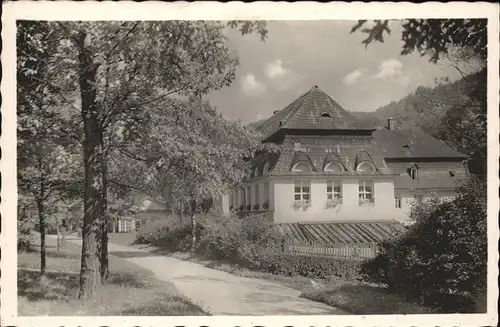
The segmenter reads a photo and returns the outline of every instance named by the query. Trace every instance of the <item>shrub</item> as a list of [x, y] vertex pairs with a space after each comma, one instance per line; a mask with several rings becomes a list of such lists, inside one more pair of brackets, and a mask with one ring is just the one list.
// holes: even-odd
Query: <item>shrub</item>
[[[401, 238], [382, 243], [379, 255], [362, 266], [361, 273], [365, 280], [385, 284], [390, 289], [418, 299], [425, 305], [439, 307], [445, 312], [465, 312], [474, 311], [474, 300], [480, 299], [486, 296], [486, 276], [487, 250], [486, 227], [486, 184], [473, 178], [460, 188], [457, 198], [451, 202], [435, 203], [414, 211], [415, 222]], [[483, 294], [478, 295], [476, 290], [484, 290]]]
[[221, 259], [235, 258], [242, 239], [241, 226], [241, 221], [232, 215], [228, 217], [215, 217], [207, 224], [205, 224], [203, 232], [200, 236], [197, 251], [214, 258]]
[[345, 280], [357, 280], [359, 277], [359, 271], [362, 261], [358, 260], [338, 258], [293, 255], [281, 254], [277, 254], [270, 257], [270, 260], [264, 263], [262, 267], [265, 271], [276, 274], [291, 276], [299, 275], [304, 277], [326, 279], [337, 278]]
[[[166, 220], [154, 221], [147, 224], [139, 229], [136, 239], [136, 243], [141, 244], [148, 244], [159, 247], [166, 250], [177, 251], [187, 250], [191, 248], [192, 242], [192, 227], [189, 225], [179, 225], [178, 223]], [[196, 236], [198, 240], [202, 233], [203, 227], [201, 224], [197, 224]]]

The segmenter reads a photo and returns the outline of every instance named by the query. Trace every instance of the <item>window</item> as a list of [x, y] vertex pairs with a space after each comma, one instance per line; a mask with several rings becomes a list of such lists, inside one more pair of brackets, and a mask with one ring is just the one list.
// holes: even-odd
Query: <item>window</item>
[[266, 182], [264, 185], [264, 191], [263, 189], [264, 194], [264, 198], [263, 209], [269, 209], [269, 205], [270, 197], [269, 192], [270, 194], [270, 187], [269, 182]]
[[324, 118], [331, 118], [331, 115], [329, 113], [325, 112], [321, 114], [321, 117]]
[[324, 169], [325, 172], [343, 172], [343, 168], [341, 164], [336, 162], [331, 162], [327, 164]]
[[337, 205], [342, 203], [342, 191], [341, 182], [339, 181], [329, 181], [327, 182], [326, 191], [326, 208], [329, 208], [337, 206]]
[[311, 166], [306, 162], [299, 162], [292, 167], [292, 171], [297, 172], [308, 172], [312, 171]]
[[247, 188], [247, 192], [246, 192], [247, 194], [246, 209], [249, 210], [251, 209], [251, 186], [248, 186]]
[[359, 184], [359, 201], [360, 205], [365, 204], [370, 204], [374, 202], [373, 185], [373, 181], [360, 181]]
[[260, 206], [260, 186], [261, 185], [257, 184], [255, 186], [255, 200], [254, 209], [258, 210]]
[[401, 208], [401, 196], [397, 194], [395, 197], [395, 208]]
[[260, 175], [259, 167], [257, 166], [254, 171], [254, 177], [259, 177]]
[[294, 184], [294, 203], [298, 205], [309, 205], [310, 203], [310, 182], [306, 181], [296, 181]]
[[375, 171], [375, 167], [369, 162], [363, 162], [358, 165], [356, 170], [362, 172], [371, 172]]
[[416, 195], [415, 198], [415, 202], [417, 205], [421, 205], [423, 201], [423, 196], [421, 195]]
[[418, 168], [416, 167], [411, 167], [410, 170], [410, 175], [411, 179], [417, 179], [418, 177]]
[[331, 181], [327, 182], [327, 200], [338, 200], [342, 199], [342, 193], [341, 182], [339, 181]]

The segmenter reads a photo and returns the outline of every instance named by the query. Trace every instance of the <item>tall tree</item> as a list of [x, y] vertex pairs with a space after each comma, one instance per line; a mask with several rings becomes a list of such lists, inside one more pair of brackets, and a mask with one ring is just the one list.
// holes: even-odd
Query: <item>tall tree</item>
[[30, 201], [37, 211], [40, 236], [41, 272], [45, 273], [46, 266], [45, 257], [45, 239], [47, 215], [54, 212], [54, 203], [67, 195], [73, 196], [74, 192], [69, 191], [74, 187], [75, 176], [74, 172], [77, 167], [72, 157], [73, 147], [67, 147], [68, 139], [62, 132], [67, 121], [60, 114], [63, 104], [60, 99], [54, 96], [44, 81], [51, 78], [51, 69], [50, 52], [53, 47], [54, 40], [45, 23], [35, 22], [25, 22], [18, 26], [18, 68], [17, 72], [18, 86], [17, 98], [18, 102], [17, 112], [18, 118], [17, 132], [18, 136], [18, 181], [21, 204], [27, 205]]
[[[231, 187], [241, 182], [246, 173], [247, 161], [260, 151], [277, 151], [277, 146], [261, 143], [260, 135], [238, 122], [229, 122], [207, 103], [203, 103], [196, 97], [189, 100], [168, 100], [158, 107], [152, 107], [147, 111], [149, 124], [140, 135], [129, 135], [129, 147], [124, 150], [124, 154], [135, 160], [140, 165], [133, 169], [142, 169], [144, 188], [155, 189], [161, 188], [165, 185], [170, 185], [190, 204], [193, 241], [193, 248], [196, 243], [196, 214], [199, 204], [203, 201], [227, 194]], [[163, 115], [163, 108], [169, 108], [170, 115]]]
[[[141, 129], [143, 107], [152, 105], [171, 95], [204, 94], [229, 84], [234, 78], [237, 57], [229, 51], [223, 31], [226, 25], [219, 22], [167, 21], [169, 22], [47, 22], [47, 32], [55, 35], [54, 49], [51, 53], [53, 76], [42, 81], [50, 91], [62, 98], [70, 99], [67, 103], [79, 109], [79, 122], [83, 124], [80, 136], [83, 150], [83, 163], [85, 174], [82, 261], [80, 284], [80, 298], [95, 297], [107, 270], [106, 255], [107, 232], [106, 215], [107, 160], [115, 146], [119, 147], [120, 137], [124, 130]], [[245, 31], [252, 32], [251, 25]], [[76, 95], [81, 101], [74, 101]]]

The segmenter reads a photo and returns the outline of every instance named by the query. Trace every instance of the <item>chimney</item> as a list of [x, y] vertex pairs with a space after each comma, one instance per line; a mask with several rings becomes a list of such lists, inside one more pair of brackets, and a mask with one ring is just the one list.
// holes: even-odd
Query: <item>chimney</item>
[[395, 128], [395, 124], [394, 119], [393, 117], [389, 117], [388, 120], [387, 129], [391, 131], [393, 131]]

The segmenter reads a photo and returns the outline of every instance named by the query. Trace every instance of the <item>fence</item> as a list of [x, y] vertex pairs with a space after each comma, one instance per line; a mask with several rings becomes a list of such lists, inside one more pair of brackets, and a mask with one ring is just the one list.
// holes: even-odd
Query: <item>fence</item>
[[330, 257], [354, 259], [367, 259], [374, 258], [377, 253], [378, 247], [377, 243], [342, 243], [326, 244], [310, 242], [301, 244], [293, 243], [285, 243], [284, 252], [288, 254], [310, 256], [317, 256]]

